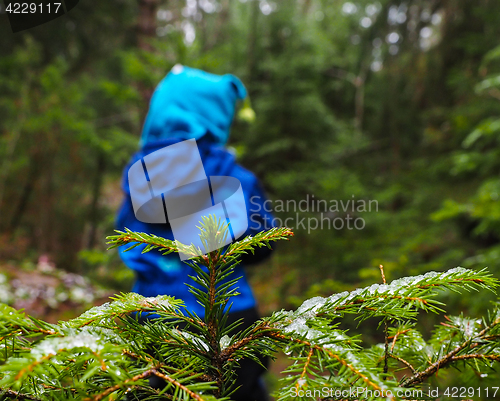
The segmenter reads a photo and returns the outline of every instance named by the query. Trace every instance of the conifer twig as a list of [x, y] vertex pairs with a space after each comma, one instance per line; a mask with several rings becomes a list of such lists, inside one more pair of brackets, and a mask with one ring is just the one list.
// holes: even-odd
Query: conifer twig
[[[392, 353], [396, 344], [396, 342], [399, 336], [410, 331], [412, 329], [408, 329], [404, 330], [399, 332], [399, 331], [391, 338], [393, 338], [393, 340], [391, 346], [390, 352]], [[389, 340], [391, 337], [388, 337]]]
[[204, 401], [204, 400], [201, 396], [190, 390], [185, 386], [183, 385], [178, 381], [174, 379], [169, 376], [163, 374], [155, 369], [151, 369], [151, 373], [160, 378], [168, 382], [181, 389], [185, 392], [193, 399], [199, 401]]
[[496, 361], [500, 361], [500, 355], [488, 354], [468, 354], [464, 355], [461, 355], [452, 357], [451, 359], [452, 361], [456, 361], [470, 359], [486, 359]]
[[402, 358], [390, 353], [389, 356], [390, 357], [402, 363], [411, 370], [414, 375], [418, 374], [418, 371], [407, 361]]
[[[438, 370], [454, 361], [458, 360], [473, 359], [473, 356], [468, 357], [465, 355], [461, 356], [457, 356], [457, 354], [471, 345], [473, 339], [470, 339], [465, 341], [443, 357], [432, 364], [423, 371], [416, 374], [404, 382], [403, 387], [409, 387], [421, 383], [438, 371]], [[492, 328], [500, 323], [500, 318], [495, 320], [492, 324], [486, 327], [474, 337], [475, 339], [484, 337]], [[485, 357], [480, 354], [475, 354], [478, 355], [478, 359]]]
[[144, 372], [115, 385], [106, 389], [106, 390], [90, 398], [87, 398], [86, 401], [100, 401], [108, 395], [116, 391], [125, 386], [129, 386], [131, 382], [132, 383], [147, 378], [153, 374], [154, 369], [151, 369]]
[[[317, 350], [326, 354], [331, 358], [339, 362], [342, 366], [346, 368], [354, 374], [357, 378], [362, 380], [366, 386], [373, 388], [375, 390], [382, 392], [383, 390], [379, 385], [371, 380], [368, 376], [364, 374], [358, 369], [346, 360], [335, 353], [331, 350], [303, 339], [295, 338], [287, 336], [282, 333], [268, 332], [268, 336], [282, 341], [299, 343], [305, 345], [310, 348]], [[388, 394], [387, 397], [389, 399], [394, 400], [393, 394]]]
[[6, 397], [18, 400], [25, 400], [42, 401], [40, 399], [28, 394], [24, 394], [13, 390], [8, 390], [10, 389], [4, 390], [0, 389], [0, 396], [6, 396]]
[[307, 371], [311, 362], [311, 358], [313, 354], [314, 348], [310, 347], [307, 357], [306, 362], [305, 362], [299, 379], [298, 379], [296, 383], [296, 387], [297, 391], [299, 391], [301, 386], [302, 386], [302, 382], [303, 380], [304, 382]]
[[[384, 343], [385, 348], [384, 353], [384, 369], [383, 371], [385, 374], [388, 373], [388, 362], [389, 352], [388, 331], [388, 322], [386, 317], [384, 320], [384, 337], [385, 345]], [[386, 285], [386, 280], [383, 265], [379, 265], [379, 268], [381, 272], [382, 280], [384, 285]]]

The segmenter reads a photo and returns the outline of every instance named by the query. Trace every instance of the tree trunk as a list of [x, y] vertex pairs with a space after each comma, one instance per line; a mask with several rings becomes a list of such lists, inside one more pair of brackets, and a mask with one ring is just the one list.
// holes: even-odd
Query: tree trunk
[[[137, 45], [140, 50], [147, 51], [152, 51], [153, 47], [151, 41], [156, 35], [157, 24], [156, 21], [157, 10], [160, 3], [160, 0], [138, 0], [138, 5], [137, 36]], [[144, 101], [144, 105], [148, 105], [153, 92], [153, 88], [148, 87], [141, 83], [139, 86], [139, 91]]]
[[158, 6], [160, 2], [159, 0], [138, 0], [139, 6], [139, 12], [137, 24], [137, 43], [139, 48], [143, 50], [153, 50], [150, 42], [151, 38], [155, 37], [156, 33], [157, 24], [156, 23], [156, 17]]
[[257, 55], [256, 56], [257, 48], [258, 27], [259, 9], [259, 3], [256, 1], [254, 1], [251, 8], [250, 23], [248, 46], [247, 71], [249, 84], [253, 83], [256, 77]]
[[14, 233], [20, 225], [22, 219], [25, 212], [34, 189], [40, 172], [40, 167], [37, 156], [30, 160], [29, 170], [23, 190], [18, 204], [12, 216], [8, 230]]
[[97, 165], [92, 187], [92, 198], [89, 210], [89, 216], [90, 228], [88, 236], [88, 241], [86, 247], [88, 249], [92, 249], [96, 242], [96, 235], [99, 222], [99, 200], [101, 192], [103, 180], [103, 177], [105, 173], [105, 159], [103, 154], [99, 152], [96, 163]]

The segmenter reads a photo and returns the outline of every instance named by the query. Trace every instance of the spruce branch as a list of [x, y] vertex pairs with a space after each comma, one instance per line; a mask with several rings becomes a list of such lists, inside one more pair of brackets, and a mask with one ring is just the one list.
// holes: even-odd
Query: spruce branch
[[11, 390], [1, 390], [0, 388], [0, 396], [9, 398], [17, 400], [26, 400], [41, 401], [40, 399], [28, 394], [23, 394], [19, 392]]
[[[164, 380], [179, 389], [186, 394], [192, 399], [199, 401], [208, 401], [213, 399], [213, 397], [208, 397], [202, 396], [196, 393], [189, 388], [173, 378], [162, 373], [156, 370], [157, 369], [152, 369], [152, 374]], [[191, 387], [195, 387], [194, 385]], [[186, 397], [181, 397], [184, 398]]]
[[497, 280], [484, 270], [478, 271], [472, 271], [458, 267], [442, 273], [432, 272], [417, 277], [408, 277], [394, 281], [389, 284], [377, 284], [350, 292], [335, 294], [327, 298], [317, 297], [313, 299], [315, 303], [314, 314], [318, 317], [324, 316], [333, 319], [337, 319], [347, 314], [357, 315], [358, 319], [364, 320], [370, 317], [381, 317], [401, 321], [410, 319], [414, 320], [417, 316], [419, 309], [428, 312], [443, 312], [441, 308], [443, 304], [435, 299], [438, 294], [437, 290], [447, 289], [457, 292], [464, 290], [492, 289], [499, 285]]
[[407, 326], [402, 326], [404, 327], [400, 330], [398, 330], [394, 336], [388, 336], [388, 339], [392, 339], [393, 340], [391, 346], [390, 352], [392, 353], [396, 344], [396, 342], [399, 336], [409, 332], [411, 329], [404, 328]]
[[[214, 399], [211, 397], [203, 397], [191, 389], [197, 386], [186, 386], [179, 380], [171, 376], [162, 373], [155, 368], [152, 368], [143, 372], [114, 385], [108, 388], [100, 393], [85, 399], [87, 401], [100, 401], [112, 393], [124, 388], [129, 388], [140, 380], [143, 380], [154, 375], [164, 380], [172, 386], [176, 388], [176, 392], [181, 391], [177, 398], [178, 399], [185, 399], [186, 394], [191, 399], [198, 401], [208, 401]], [[204, 389], [210, 388], [205, 385]]]
[[291, 229], [284, 227], [274, 228], [267, 231], [263, 231], [253, 236], [248, 236], [238, 242], [232, 243], [224, 254], [224, 258], [233, 257], [250, 252], [253, 253], [255, 248], [258, 247], [266, 246], [270, 247], [270, 242], [281, 240], [289, 240], [294, 235]]
[[500, 355], [496, 355], [496, 354], [492, 355], [478, 354], [464, 354], [466, 355], [453, 356], [451, 359], [453, 362], [462, 360], [473, 359], [477, 359], [481, 360], [482, 359], [487, 360], [500, 361]]
[[[391, 353], [389, 353], [389, 357], [394, 359], [400, 362], [406, 366], [408, 368], [409, 368], [414, 375], [418, 373], [414, 367], [407, 361], [402, 358], [395, 355]], [[386, 373], [388, 372], [383, 372]]]
[[[388, 331], [388, 323], [387, 319], [384, 319], [384, 344], [385, 348], [384, 355], [384, 373], [388, 373], [388, 362], [389, 352]], [[383, 265], [379, 265], [379, 268], [381, 272], [382, 280], [384, 285], [386, 284], [386, 280]]]
[[487, 335], [492, 330], [496, 328], [500, 325], [500, 317], [497, 317], [492, 323], [488, 325], [476, 335], [470, 337], [461, 344], [445, 355], [433, 363], [424, 370], [416, 374], [408, 379], [403, 383], [403, 387], [410, 387], [421, 383], [434, 374], [440, 369], [445, 367], [453, 362], [467, 359], [484, 360], [490, 359], [493, 360], [499, 360], [500, 358], [495, 358], [490, 356], [486, 359], [484, 354], [470, 354], [458, 355], [463, 351], [467, 351], [467, 349], [475, 348]]
[[120, 294], [111, 298], [112, 302], [101, 305], [90, 309], [78, 317], [63, 324], [65, 327], [78, 328], [82, 328], [88, 325], [101, 324], [105, 326], [109, 325], [111, 321], [124, 316], [128, 316], [134, 313], [139, 313], [143, 312], [148, 313], [156, 313], [167, 318], [186, 321], [192, 323], [193, 319], [184, 315], [180, 312], [180, 308], [184, 306], [183, 301], [165, 295], [156, 297], [144, 297], [138, 294], [132, 293], [127, 294]]
[[[205, 309], [205, 317], [201, 318], [187, 310], [181, 300], [165, 296], [148, 298], [135, 294], [120, 294], [104, 305], [93, 308], [72, 320], [51, 325], [0, 305], [0, 327], [5, 363], [0, 366], [0, 387], [4, 393], [38, 401], [81, 399], [100, 401], [130, 391], [143, 391], [151, 401], [170, 400], [227, 400], [234, 389], [234, 371], [244, 357], [260, 363], [259, 355], [274, 357], [278, 350], [284, 350], [292, 364], [284, 372], [289, 375], [282, 379], [283, 388], [279, 396], [279, 401], [289, 401], [294, 398], [289, 390], [320, 390], [324, 387], [344, 389], [356, 385], [384, 393], [395, 401], [397, 389], [418, 386], [442, 368], [465, 365], [474, 370], [481, 365], [491, 367], [500, 361], [500, 313], [497, 308], [487, 320], [450, 316], [445, 323], [437, 327], [431, 339], [427, 343], [415, 326], [418, 312], [441, 312], [445, 305], [437, 299], [440, 290], [462, 291], [493, 289], [499, 284], [486, 270], [474, 271], [459, 268], [386, 282], [384, 270], [380, 266], [383, 283], [326, 297], [316, 297], [306, 300], [296, 311], [279, 311], [237, 333], [240, 322], [227, 325], [231, 297], [237, 296], [238, 278], [231, 277], [240, 256], [276, 240], [289, 239], [293, 234], [288, 228], [276, 228], [225, 246], [228, 228], [226, 223], [209, 216], [200, 221], [201, 249], [158, 237], [127, 230], [109, 238], [110, 247], [144, 245], [143, 252], [157, 250], [163, 253], [180, 252], [193, 256], [185, 265], [194, 272], [189, 289]], [[371, 317], [380, 317], [384, 323], [384, 343], [365, 350], [360, 337], [339, 329], [340, 320], [349, 313], [361, 322]], [[165, 382], [165, 389], [158, 391], [147, 387], [145, 380], [155, 376]], [[408, 368], [413, 375], [398, 383], [396, 372]], [[377, 396], [371, 396], [362, 397], [372, 401]], [[153, 320], [138, 318], [154, 316]]]
[[306, 380], [305, 378], [308, 371], [311, 363], [311, 359], [313, 355], [314, 349], [313, 347], [310, 347], [308, 354], [304, 363], [303, 366], [300, 376], [296, 382], [295, 386], [298, 391], [304, 384], [305, 384]]
[[[386, 391], [392, 388], [397, 388], [394, 382], [390, 388], [387, 384], [392, 384], [389, 382], [383, 382], [370, 372], [362, 368], [361, 366], [357, 367], [353, 362], [359, 359], [349, 350], [342, 350], [340, 345], [334, 350], [329, 347], [313, 343], [303, 338], [298, 338], [291, 335], [270, 332], [268, 335], [287, 344], [293, 343], [305, 346], [310, 350], [318, 351], [317, 355], [318, 359], [325, 358], [321, 363], [329, 370], [336, 370], [340, 376], [341, 380], [335, 384], [348, 387], [360, 379], [366, 387], [378, 391]], [[284, 380], [288, 381], [292, 380], [296, 383], [301, 383], [303, 368], [300, 369], [301, 375], [299, 378], [290, 376]], [[318, 389], [328, 384], [332, 385], [332, 381], [321, 381], [316, 383]], [[279, 399], [286, 399], [290, 392], [285, 390]], [[294, 369], [285, 371], [292, 374], [298, 368], [292, 365]], [[307, 358], [303, 364], [311, 364], [311, 358]], [[388, 395], [388, 399], [395, 400], [392, 395]], [[330, 376], [330, 380], [333, 380], [334, 376]], [[351, 382], [348, 386], [349, 379]]]
[[153, 369], [146, 371], [134, 376], [134, 377], [127, 379], [122, 382], [110, 387], [98, 394], [92, 397], [86, 398], [85, 401], [99, 401], [101, 400], [110, 394], [124, 387], [130, 387], [130, 385], [140, 380], [145, 379], [152, 375]]
[[179, 251], [178, 243], [177, 242], [150, 234], [130, 231], [127, 227], [124, 231], [114, 230], [119, 235], [109, 236], [107, 238], [107, 244], [109, 245], [109, 249], [113, 249], [120, 246], [132, 244], [127, 250], [133, 249], [141, 244], [146, 244], [146, 246], [142, 252], [147, 252], [157, 248], [165, 255], [170, 253]]

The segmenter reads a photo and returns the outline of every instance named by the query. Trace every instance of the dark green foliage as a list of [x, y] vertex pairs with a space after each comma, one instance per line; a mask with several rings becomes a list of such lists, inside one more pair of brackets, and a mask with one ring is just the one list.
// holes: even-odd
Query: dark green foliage
[[[495, 57], [500, 28], [494, 16], [500, 14], [499, 2], [488, 0], [351, 1], [350, 12], [344, 11], [345, 1], [215, 1], [210, 12], [201, 7], [188, 16], [185, 0], [158, 1], [157, 31], [146, 48], [140, 46], [136, 27], [139, 1], [114, 0], [96, 6], [82, 2], [65, 16], [29, 31], [11, 35], [5, 15], [0, 28], [0, 258], [20, 259], [9, 250], [25, 242], [32, 254], [49, 253], [60, 267], [82, 273], [89, 265], [77, 262], [80, 249], [104, 249], [99, 234], [110, 230], [120, 201], [119, 175], [131, 153], [135, 150], [147, 105], [147, 96], [165, 73], [177, 62], [219, 73], [236, 73], [248, 87], [256, 117], [254, 124], [236, 120], [231, 141], [241, 162], [259, 175], [272, 199], [301, 201], [308, 195], [322, 200], [376, 199], [379, 211], [359, 215], [367, 221], [365, 230], [306, 230], [294, 227], [303, 247], [284, 246], [277, 264], [299, 279], [300, 285], [288, 286], [285, 279], [277, 284], [284, 300], [300, 295], [326, 278], [356, 285], [370, 282], [372, 267], [382, 263], [391, 277], [415, 274], [465, 262], [467, 267], [488, 265], [495, 270], [499, 250], [487, 248], [498, 243], [497, 204], [487, 197], [496, 193], [495, 122], [499, 113], [495, 82], [498, 66]], [[429, 219], [448, 200], [473, 210], [446, 210], [454, 218]], [[186, 26], [197, 34], [192, 43], [184, 39]], [[280, 219], [295, 216], [295, 212], [276, 212]], [[430, 42], [421, 38], [423, 28], [432, 33]], [[299, 212], [300, 217], [318, 217], [318, 212]], [[389, 43], [389, 35], [397, 33], [397, 43]], [[395, 11], [403, 15], [399, 22], [394, 20]], [[490, 133], [472, 142], [479, 132]], [[369, 17], [371, 26], [359, 23]], [[115, 259], [109, 265], [112, 271], [118, 263]]]
[[[456, 268], [443, 273], [433, 272], [360, 289], [307, 300], [296, 311], [280, 311], [231, 336], [229, 334], [238, 324], [226, 325], [231, 298], [237, 295], [237, 278], [230, 277], [239, 255], [293, 235], [288, 228], [275, 228], [206, 254], [197, 248], [143, 233], [127, 231], [108, 238], [111, 247], [146, 244], [144, 253], [156, 248], [165, 254], [181, 251], [192, 256], [188, 264], [195, 274], [192, 278], [200, 287], [188, 286], [205, 308], [205, 317], [201, 319], [184, 308], [182, 301], [168, 296], [146, 298], [134, 293], [118, 295], [112, 302], [91, 309], [75, 319], [57, 324], [48, 324], [5, 306], [0, 307], [0, 335], [3, 363], [0, 367], [0, 390], [5, 398], [37, 400], [116, 400], [124, 397], [154, 400], [229, 400], [233, 390], [234, 370], [242, 358], [258, 359], [259, 354], [274, 357], [280, 349], [287, 353], [290, 365], [280, 383], [278, 400], [309, 399], [325, 392], [324, 388], [348, 390], [353, 387], [364, 389], [367, 401], [377, 399], [382, 391], [391, 400], [414, 399], [403, 395], [407, 388], [420, 389], [429, 378], [445, 368], [454, 367], [479, 374], [494, 374], [493, 365], [499, 361], [500, 311], [496, 306], [487, 318], [448, 317], [446, 322], [435, 330], [431, 338], [425, 341], [415, 325], [419, 312], [440, 312], [445, 305], [435, 298], [442, 288], [458, 292], [494, 289], [499, 282], [484, 270], [476, 271]], [[376, 317], [386, 324], [386, 343], [371, 347], [363, 343], [360, 337], [339, 327], [346, 315], [353, 315], [360, 322]], [[226, 224], [207, 217], [200, 227], [202, 242], [211, 249], [223, 243], [228, 232]], [[153, 376], [166, 380], [167, 386], [160, 392], [149, 387], [146, 380]], [[158, 318], [140, 323], [138, 317], [153, 312]], [[321, 398], [334, 399], [340, 398], [332, 394]]]
[[[346, 1], [215, 1], [212, 12], [200, 8], [188, 16], [184, 0], [157, 1], [164, 17], [155, 20], [159, 31], [150, 38], [148, 47], [140, 46], [137, 32], [138, 0], [112, 0], [105, 2], [82, 2], [63, 18], [13, 36], [4, 13], [0, 15], [0, 263], [19, 263], [46, 254], [61, 268], [85, 274], [125, 291], [131, 277], [124, 274], [116, 253], [104, 256], [103, 232], [110, 232], [120, 200], [119, 175], [137, 144], [151, 89], [176, 62], [218, 73], [235, 73], [247, 84], [256, 116], [253, 124], [237, 119], [231, 141], [240, 162], [258, 174], [272, 200], [300, 201], [310, 196], [327, 201], [357, 199], [378, 201], [377, 211], [354, 214], [367, 222], [363, 230], [334, 229], [310, 230], [295, 226], [296, 242], [282, 244], [274, 259], [250, 273], [263, 310], [296, 308], [304, 299], [367, 286], [378, 280], [378, 265], [383, 263], [387, 276], [393, 278], [445, 270], [458, 264], [478, 270], [485, 266], [498, 278], [500, 254], [498, 141], [500, 2], [491, 0], [413, 0], [349, 1], [357, 7], [343, 11]], [[423, 305], [433, 311], [446, 301], [450, 315], [483, 316], [495, 297], [490, 291], [456, 296], [445, 290]], [[414, 327], [427, 342], [420, 344], [414, 330], [400, 341], [434, 347], [429, 340], [433, 326], [445, 318], [425, 313]], [[359, 326], [365, 346], [380, 357], [380, 316], [375, 316]], [[416, 369], [424, 369], [426, 354], [410, 355], [398, 347], [399, 339], [393, 351]], [[278, 218], [323, 218], [318, 211], [276, 211]], [[379, 298], [377, 306], [394, 316], [403, 312], [409, 320], [414, 310], [396, 302], [392, 314]], [[440, 370], [439, 385], [463, 383], [462, 376]], [[356, 308], [343, 319], [339, 330], [354, 329]], [[185, 40], [185, 28], [191, 26], [196, 34], [192, 44]], [[472, 376], [473, 383], [487, 383], [492, 376]], [[388, 362], [390, 369], [403, 363], [391, 357]], [[370, 11], [371, 26], [360, 24]], [[397, 43], [388, 42], [392, 33], [399, 34]], [[326, 216], [346, 218], [345, 211]], [[391, 337], [396, 323], [388, 322]], [[396, 21], [394, 12], [405, 14]], [[308, 358], [307, 350], [297, 358]], [[427, 41], [422, 32], [432, 33]], [[453, 363], [470, 363], [467, 358]]]

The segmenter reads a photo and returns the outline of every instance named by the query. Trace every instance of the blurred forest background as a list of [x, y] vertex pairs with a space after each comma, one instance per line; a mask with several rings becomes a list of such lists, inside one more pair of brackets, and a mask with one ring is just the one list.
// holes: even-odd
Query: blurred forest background
[[[365, 220], [364, 230], [297, 230], [293, 241], [281, 245], [272, 259], [249, 272], [263, 313], [296, 306], [303, 299], [380, 281], [379, 263], [384, 265], [388, 279], [459, 266], [478, 268], [487, 267], [500, 277], [500, 4], [498, 0], [282, 0], [116, 0], [98, 1], [82, 0], [70, 13], [49, 23], [13, 35], [3, 5], [0, 14], [0, 300], [47, 318], [77, 313], [78, 307], [120, 291], [130, 290], [134, 275], [121, 264], [116, 252], [106, 251], [105, 236], [112, 234], [115, 215], [122, 198], [120, 184], [122, 169], [136, 149], [152, 89], [176, 62], [216, 73], [234, 73], [246, 83], [256, 118], [252, 123], [237, 118], [230, 142], [240, 162], [260, 177], [271, 199], [377, 200], [378, 210], [353, 214]], [[494, 295], [447, 297], [456, 312], [480, 313]], [[280, 218], [296, 216], [294, 211], [275, 213]], [[319, 212], [299, 213], [301, 217], [319, 217]], [[345, 217], [346, 212], [329, 213], [328, 218]]]

